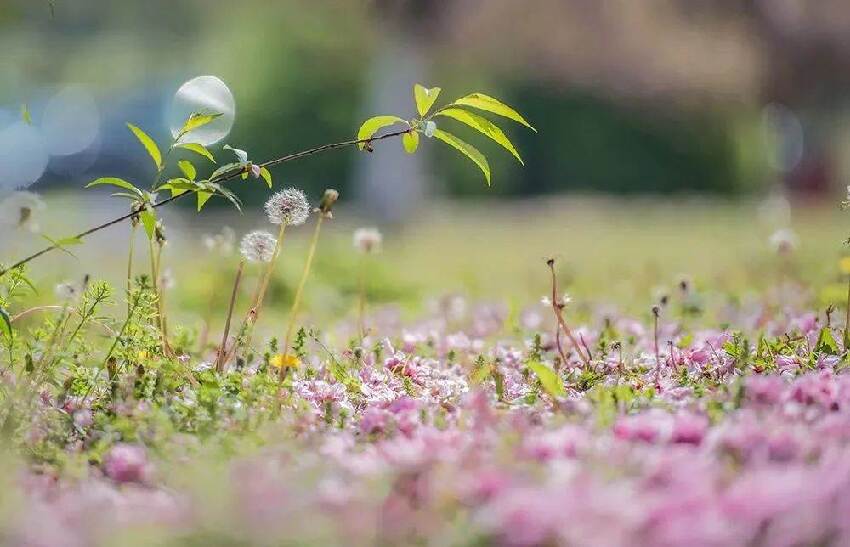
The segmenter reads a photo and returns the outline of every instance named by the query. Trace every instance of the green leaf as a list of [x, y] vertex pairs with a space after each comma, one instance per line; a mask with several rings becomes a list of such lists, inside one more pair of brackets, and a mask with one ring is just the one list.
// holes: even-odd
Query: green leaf
[[410, 154], [415, 153], [418, 147], [420, 139], [419, 137], [419, 133], [414, 131], [402, 135], [402, 140], [403, 146], [406, 152]]
[[142, 223], [148, 238], [152, 240], [154, 237], [156, 226], [157, 219], [156, 214], [152, 208], [147, 207], [139, 213], [139, 217]]
[[273, 185], [272, 176], [268, 169], [264, 167], [261, 167], [260, 172], [261, 177], [262, 177], [267, 184], [270, 189]]
[[127, 126], [141, 143], [152, 158], [158, 170], [162, 170], [162, 155], [155, 141], [142, 130], [133, 124], [127, 123]]
[[537, 130], [532, 126], [515, 110], [509, 106], [494, 98], [480, 93], [474, 93], [456, 100], [451, 104], [456, 105], [462, 105], [494, 113], [501, 116], [511, 119], [531, 129], [536, 132]]
[[215, 120], [222, 115], [219, 113], [208, 114], [194, 113], [188, 117], [179, 133], [181, 137], [194, 130], [204, 126]]
[[26, 103], [21, 105], [21, 116], [23, 121], [28, 125], [32, 125], [32, 119], [31, 114]]
[[197, 173], [196, 169], [190, 161], [186, 160], [178, 160], [178, 166], [183, 173], [189, 180], [195, 180]]
[[[372, 138], [378, 130], [384, 127], [390, 126], [396, 123], [407, 123], [405, 120], [397, 116], [387, 115], [371, 117], [363, 123], [359, 129], [358, 133], [357, 140], [362, 140]], [[358, 146], [361, 150], [364, 149], [366, 143], [359, 143]]]
[[183, 143], [175, 145], [177, 146], [175, 147], [185, 149], [191, 151], [208, 159], [213, 163], [216, 163], [215, 159], [212, 153], [204, 146], [200, 144], [196, 143]]
[[66, 249], [66, 246], [79, 245], [83, 243], [82, 239], [78, 237], [69, 237], [58, 239], [54, 239], [50, 237], [45, 234], [41, 234], [42, 238], [50, 242], [54, 246], [60, 250], [71, 256], [77, 259], [76, 255], [75, 255]]
[[197, 211], [201, 211], [204, 206], [209, 199], [213, 196], [213, 192], [201, 191], [197, 191]]
[[185, 178], [174, 178], [176, 179], [171, 179], [165, 183], [157, 187], [156, 191], [169, 190], [172, 197], [186, 193], [188, 191], [194, 190], [198, 188], [198, 183]]
[[482, 153], [472, 146], [453, 135], [437, 128], [434, 132], [434, 137], [455, 148], [472, 160], [483, 172], [488, 186], [491, 184], [491, 172], [488, 162]]
[[235, 193], [220, 185], [215, 183], [208, 183], [205, 187], [212, 189], [215, 195], [219, 195], [223, 197], [232, 203], [237, 209], [237, 210], [241, 211], [241, 202]]
[[540, 381], [542, 386], [547, 393], [554, 397], [564, 396], [566, 393], [562, 381], [556, 372], [542, 363], [537, 361], [530, 361], [527, 365], [529, 369], [533, 371]]
[[820, 330], [818, 339], [815, 347], [817, 352], [833, 355], [838, 355], [840, 352], [838, 345], [830, 329], [825, 327]]
[[208, 180], [213, 181], [220, 177], [227, 175], [233, 175], [244, 170], [244, 164], [236, 162], [223, 165], [215, 170], [210, 176]]
[[11, 340], [12, 336], [12, 325], [10, 317], [8, 313], [4, 308], [0, 307], [0, 330], [7, 338]]
[[133, 192], [137, 194], [141, 197], [143, 194], [141, 190], [129, 182], [123, 179], [114, 177], [103, 177], [95, 180], [86, 185], [85, 188], [89, 188], [93, 186], [102, 185], [113, 185]]
[[452, 118], [465, 124], [475, 129], [499, 144], [507, 150], [523, 165], [525, 164], [516, 149], [501, 129], [490, 121], [482, 116], [457, 108], [448, 108], [437, 113], [437, 115]]
[[420, 116], [424, 117], [431, 108], [439, 95], [441, 90], [439, 87], [427, 88], [419, 84], [415, 84], [414, 89], [414, 97], [417, 109]]

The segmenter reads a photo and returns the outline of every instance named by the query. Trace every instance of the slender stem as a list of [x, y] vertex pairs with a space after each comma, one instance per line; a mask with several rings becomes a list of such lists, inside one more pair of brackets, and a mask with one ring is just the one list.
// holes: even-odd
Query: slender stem
[[168, 330], [167, 311], [165, 299], [165, 287], [162, 286], [162, 254], [164, 246], [164, 243], [158, 243], [156, 250], [156, 272], [159, 282], [158, 286], [159, 290], [159, 297], [158, 299], [162, 325], [163, 339], [170, 352], [171, 350], [168, 340]]
[[658, 306], [654, 306], [652, 309], [652, 312], [654, 320], [654, 348], [656, 364], [656, 382], [658, 382], [660, 377], [661, 365], [660, 355], [658, 342], [659, 328], [659, 320], [660, 310]]
[[243, 258], [239, 263], [230, 300], [227, 314], [221, 343], [218, 354], [216, 365], [217, 372], [222, 373], [225, 362], [224, 358], [226, 351], [227, 344], [233, 311], [237, 297], [239, 287], [245, 263]]
[[267, 265], [262, 281], [258, 288], [255, 300], [252, 307], [249, 311], [248, 317], [251, 327], [255, 324], [259, 316], [264, 300], [277, 260], [282, 248], [285, 239], [286, 223], [281, 223], [271, 261]]
[[132, 278], [136, 232], [138, 224], [134, 222], [131, 225], [128, 259], [126, 288], [128, 297], [127, 307], [129, 315], [131, 308], [131, 304], [129, 299], [129, 295], [132, 287]]
[[308, 277], [315, 254], [322, 224], [324, 219], [324, 215], [320, 213], [314, 230], [305, 266], [294, 297], [284, 341], [283, 350], [283, 362], [280, 371], [280, 378], [282, 382], [286, 376], [287, 366], [286, 359], [289, 353], [291, 340], [303, 291]]
[[558, 299], [558, 290], [557, 279], [554, 268], [554, 260], [550, 259], [547, 263], [550, 269], [552, 282], [552, 308], [558, 324], [571, 343], [574, 349], [581, 359], [585, 366], [589, 369], [591, 365], [589, 357], [584, 354], [581, 350], [581, 346], [571, 330], [565, 321], [562, 314], [562, 308], [559, 304]]
[[244, 332], [244, 340], [238, 341], [225, 356], [224, 361], [228, 362], [239, 346], [250, 346], [253, 332], [253, 328], [257, 321], [273, 270], [285, 239], [286, 223], [281, 223], [271, 260], [267, 264], [254, 296], [250, 307], [240, 326], [237, 336]]
[[[273, 159], [258, 165], [267, 168], [329, 150], [361, 144], [369, 145], [374, 142], [403, 135], [412, 132], [411, 128], [364, 139], [358, 139], [323, 145]], [[73, 238], [80, 239], [124, 221], [138, 215], [137, 211], [130, 212], [76, 234]], [[19, 267], [47, 253], [60, 248], [60, 245], [53, 244], [7, 267], [0, 270], [1, 277], [11, 270]], [[222, 183], [237, 177], [243, 173], [244, 168], [240, 166], [211, 179], [211, 183]], [[194, 190], [176, 195], [150, 205], [155, 208], [166, 205], [184, 196], [194, 194]]]
[[848, 280], [847, 306], [846, 308], [845, 323], [843, 336], [843, 340], [845, 347], [845, 352], [848, 348], [847, 347], [848, 341], [850, 341], [850, 277]]
[[366, 276], [365, 257], [361, 262], [359, 285], [358, 310], [358, 330], [361, 346], [366, 335], [365, 326], [366, 294]]
[[159, 286], [159, 265], [158, 254], [155, 250], [153, 240], [149, 238], [149, 250], [151, 265], [152, 286], [156, 300], [157, 306], [157, 324], [160, 331], [162, 342], [162, 346], [163, 354], [170, 357], [172, 353], [167, 340], [167, 336], [165, 328], [162, 298], [162, 293]]

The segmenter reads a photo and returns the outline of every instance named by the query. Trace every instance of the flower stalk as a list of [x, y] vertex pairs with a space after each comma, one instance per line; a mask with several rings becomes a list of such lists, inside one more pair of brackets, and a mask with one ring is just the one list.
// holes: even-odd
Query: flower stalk
[[295, 293], [284, 338], [282, 365], [279, 370], [279, 375], [281, 382], [285, 379], [288, 369], [290, 346], [300, 304], [304, 289], [311, 270], [312, 263], [315, 256], [322, 225], [325, 218], [332, 219], [332, 207], [338, 199], [339, 195], [337, 191], [332, 189], [327, 189], [317, 209], [318, 217], [311, 240], [305, 265]]
[[232, 316], [245, 264], [244, 257], [239, 263], [229, 303], [221, 344], [219, 349], [215, 367], [218, 373], [223, 372], [225, 362], [224, 360], [227, 350], [227, 344]]

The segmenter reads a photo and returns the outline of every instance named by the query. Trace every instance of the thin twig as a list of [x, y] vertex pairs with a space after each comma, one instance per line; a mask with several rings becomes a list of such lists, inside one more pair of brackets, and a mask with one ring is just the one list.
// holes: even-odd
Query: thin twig
[[[328, 144], [316, 147], [270, 160], [258, 166], [267, 168], [315, 154], [333, 149], [362, 144], [366, 145], [367, 150], [372, 142], [400, 136], [412, 132], [412, 127], [404, 130], [396, 131], [365, 139], [357, 139]], [[71, 239], [80, 239], [122, 222], [138, 215], [138, 211], [133, 211], [88, 229], [72, 237]], [[0, 277], [12, 270], [21, 266], [51, 251], [61, 248], [59, 244], [53, 244], [1, 270]], [[219, 184], [235, 178], [244, 172], [244, 167], [240, 166], [220, 175], [208, 182]], [[162, 207], [186, 195], [193, 195], [196, 191], [190, 191], [175, 195], [150, 205], [153, 208]]]

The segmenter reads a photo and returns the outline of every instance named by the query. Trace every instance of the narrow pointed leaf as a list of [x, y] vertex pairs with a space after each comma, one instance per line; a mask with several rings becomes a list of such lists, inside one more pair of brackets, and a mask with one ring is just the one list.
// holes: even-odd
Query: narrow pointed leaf
[[193, 113], [185, 122], [179, 133], [182, 136], [194, 130], [204, 126], [215, 120], [222, 115], [219, 113], [206, 114], [198, 113]]
[[208, 180], [213, 181], [220, 178], [220, 177], [232, 174], [234, 175], [244, 169], [244, 164], [236, 162], [226, 164], [216, 169], [210, 176]]
[[4, 308], [0, 308], [0, 330], [5, 336], [11, 340], [12, 336], [12, 325], [10, 317], [8, 313]]
[[267, 168], [263, 167], [261, 167], [260, 171], [260, 175], [266, 183], [270, 189], [273, 185], [272, 176], [270, 172]]
[[83, 243], [81, 239], [77, 237], [71, 237], [59, 239], [54, 239], [50, 237], [45, 234], [42, 234], [42, 238], [48, 241], [58, 249], [75, 258], [78, 258], [66, 248], [66, 246], [79, 245]]
[[204, 146], [200, 144], [196, 143], [182, 143], [176, 145], [176, 147], [191, 151], [206, 158], [213, 163], [217, 163], [212, 153]]
[[142, 130], [133, 124], [127, 123], [127, 126], [141, 143], [153, 160], [158, 170], [162, 170], [162, 155], [155, 141]]
[[198, 184], [185, 178], [174, 178], [176, 179], [171, 179], [165, 183], [157, 187], [156, 191], [169, 190], [172, 197], [183, 194], [189, 191], [197, 189]]
[[417, 83], [414, 87], [414, 97], [418, 113], [424, 117], [430, 110], [440, 93], [441, 88], [437, 87], [431, 88], [427, 88]]
[[244, 163], [248, 163], [248, 155], [246, 151], [241, 149], [235, 148], [227, 144], [223, 145], [223, 149], [232, 151], [237, 158], [239, 162]]
[[209, 199], [213, 196], [213, 192], [203, 191], [197, 191], [197, 211], [201, 211], [204, 206]]
[[154, 210], [148, 207], [140, 212], [139, 217], [142, 223], [146, 233], [149, 239], [153, 239], [155, 232], [156, 225], [157, 219]]
[[404, 134], [402, 138], [403, 147], [407, 153], [411, 154], [415, 153], [419, 145], [420, 138], [418, 132], [412, 131], [412, 132]]
[[536, 361], [530, 361], [527, 365], [529, 369], [533, 371], [540, 381], [542, 386], [547, 393], [553, 397], [557, 397], [565, 395], [565, 390], [562, 381], [556, 372], [542, 363]]
[[[357, 139], [360, 140], [368, 139], [374, 136], [377, 131], [384, 127], [390, 126], [397, 123], [405, 123], [407, 122], [398, 116], [386, 115], [371, 117], [362, 124], [358, 132]], [[357, 145], [361, 150], [365, 147], [365, 143], [361, 143]]]
[[178, 166], [185, 176], [190, 180], [195, 180], [197, 172], [193, 164], [187, 160], [181, 160], [178, 162]]
[[141, 197], [143, 195], [142, 191], [131, 183], [123, 179], [114, 177], [103, 177], [91, 182], [84, 187], [87, 188], [100, 185], [111, 185], [126, 189], [136, 194]]
[[524, 165], [523, 161], [516, 149], [501, 129], [486, 118], [459, 108], [449, 108], [439, 112], [437, 115], [449, 117], [461, 122], [477, 130], [499, 144], [511, 153], [520, 163]]
[[491, 173], [489, 164], [483, 154], [474, 147], [453, 135], [437, 128], [434, 132], [434, 137], [440, 140], [456, 149], [473, 161], [483, 172], [488, 186], [491, 184]]
[[462, 105], [490, 112], [513, 120], [535, 131], [538, 131], [532, 126], [515, 110], [511, 107], [492, 97], [479, 93], [474, 93], [453, 101], [452, 105]]

